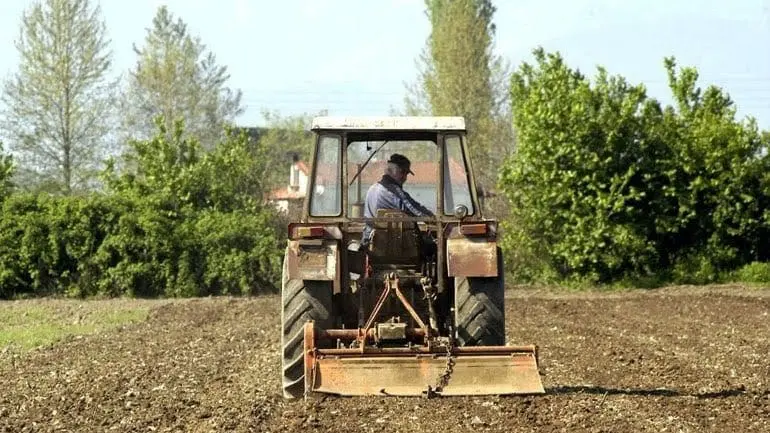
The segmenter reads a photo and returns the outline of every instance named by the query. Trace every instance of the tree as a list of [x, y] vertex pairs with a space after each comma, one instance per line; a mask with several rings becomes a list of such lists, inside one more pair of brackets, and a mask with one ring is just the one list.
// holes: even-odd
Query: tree
[[112, 89], [115, 85], [108, 81], [107, 75], [111, 66], [111, 54], [105, 26], [99, 6], [92, 6], [90, 0], [45, 0], [35, 3], [23, 13], [20, 36], [15, 45], [21, 57], [19, 71], [4, 83], [2, 99], [6, 107], [1, 125], [8, 135], [10, 148], [17, 157], [24, 180], [39, 188], [44, 185], [55, 191], [69, 194], [76, 190], [90, 187], [96, 177], [101, 161], [108, 150], [108, 135], [112, 111]]
[[770, 214], [766, 210], [770, 204], [770, 158], [767, 154], [767, 136], [759, 131], [756, 121], [752, 117], [742, 122], [736, 119], [737, 108], [728, 94], [722, 89], [713, 85], [703, 88], [697, 87], [698, 71], [691, 67], [676, 68], [676, 60], [671, 56], [664, 61], [675, 106], [666, 108], [663, 118], [670, 127], [660, 131], [670, 131], [666, 137], [673, 158], [659, 162], [660, 175], [652, 180], [662, 185], [663, 195], [656, 199], [663, 211], [657, 213], [656, 224], [670, 229], [661, 237], [665, 242], [665, 250], [678, 252], [667, 256], [667, 264], [672, 264], [676, 280], [691, 283], [714, 281], [722, 271], [754, 261], [767, 261], [770, 254], [765, 246], [769, 240]]
[[[314, 116], [306, 114], [290, 116], [282, 116], [276, 112], [264, 112], [263, 116], [267, 123], [265, 133], [258, 138], [258, 148], [264, 153], [259, 157], [267, 160], [266, 166], [271, 168], [264, 176], [265, 184], [271, 188], [286, 186], [289, 168], [294, 156], [303, 161], [309, 161], [313, 150], [313, 136], [310, 132], [310, 125]], [[325, 111], [315, 115], [326, 115]]]
[[536, 65], [523, 64], [513, 76], [511, 88], [515, 126], [518, 137], [517, 150], [502, 167], [500, 184], [511, 203], [511, 219], [508, 223], [505, 242], [511, 261], [509, 268], [517, 279], [528, 280], [537, 274], [537, 279], [560, 278], [578, 275], [598, 280], [653, 268], [657, 260], [656, 251], [647, 238], [646, 225], [637, 223], [648, 216], [640, 213], [648, 191], [642, 179], [648, 171], [655, 169], [654, 161], [663, 154], [661, 143], [641, 136], [638, 112], [655, 112], [655, 104], [647, 100], [643, 86], [630, 86], [622, 77], [610, 77], [600, 68], [594, 87], [583, 74], [569, 68], [558, 54], [547, 54], [539, 48], [535, 53]]
[[186, 134], [197, 137], [205, 149], [210, 149], [222, 136], [224, 130], [223, 126], [230, 122], [243, 111], [240, 104], [242, 92], [229, 89], [226, 85], [229, 78], [226, 67], [217, 65], [214, 54], [207, 51], [200, 38], [192, 36], [188, 31], [187, 26], [181, 19], [175, 19], [166, 6], [160, 6], [146, 35], [145, 44], [142, 48], [133, 47], [138, 59], [135, 68], [130, 72], [126, 91], [123, 98], [124, 127], [128, 136], [132, 138], [149, 139], [155, 134], [155, 118], [161, 115], [165, 122], [165, 131], [174, 131], [174, 123], [180, 119], [184, 120]]
[[426, 0], [426, 13], [431, 23], [432, 30], [425, 47], [418, 61], [418, 81], [408, 87], [408, 94], [405, 101], [407, 115], [445, 115], [465, 117], [469, 133], [468, 137], [477, 178], [485, 185], [495, 185], [498, 163], [513, 149], [513, 135], [508, 105], [508, 67], [501, 58], [493, 54], [493, 41], [495, 30], [493, 19], [495, 8], [490, 0]]
[[599, 282], [642, 279], [686, 283], [703, 283], [716, 280], [721, 274], [751, 262], [770, 260], [766, 245], [770, 231], [770, 194], [770, 158], [766, 156], [767, 138], [760, 133], [754, 120], [741, 122], [735, 119], [735, 107], [727, 94], [713, 85], [703, 90], [696, 87], [697, 73], [693, 67], [676, 71], [673, 58], [665, 61], [675, 105], [664, 107], [656, 100], [647, 96], [643, 85], [631, 85], [621, 76], [611, 76], [600, 67], [593, 83], [578, 71], [568, 67], [559, 54], [536, 49], [534, 66], [524, 62], [512, 77], [511, 88], [516, 132], [518, 136], [517, 151], [504, 162], [499, 183], [512, 204], [504, 241], [514, 278], [519, 281], [577, 279]]
[[11, 156], [3, 154], [3, 145], [0, 141], [0, 203], [9, 194], [13, 186], [11, 180], [14, 170], [14, 164]]
[[186, 139], [181, 119], [175, 122], [173, 131], [165, 131], [165, 119], [157, 118], [158, 133], [151, 140], [129, 140], [131, 163], [129, 169], [117, 172], [111, 161], [104, 173], [107, 189], [121, 206], [120, 216], [110, 227], [110, 236], [99, 247], [97, 264], [105, 269], [101, 291], [112, 294], [130, 287], [133, 295], [202, 296], [212, 294], [251, 294], [266, 290], [274, 290], [279, 279], [281, 250], [273, 210], [263, 204], [264, 187], [262, 176], [268, 170], [267, 161], [255, 156], [262, 153], [257, 149], [250, 149], [246, 133], [236, 134], [228, 128], [210, 152], [204, 152], [195, 136]]

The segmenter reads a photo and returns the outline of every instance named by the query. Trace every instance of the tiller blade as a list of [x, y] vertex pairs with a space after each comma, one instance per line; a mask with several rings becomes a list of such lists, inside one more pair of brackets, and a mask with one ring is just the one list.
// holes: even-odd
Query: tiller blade
[[[536, 346], [477, 346], [455, 347], [448, 345], [417, 344], [406, 347], [379, 347], [366, 345], [356, 348], [323, 349], [316, 346], [317, 341], [326, 339], [343, 340], [367, 339], [377, 334], [373, 328], [363, 337], [360, 329], [316, 330], [312, 322], [307, 322], [305, 329], [305, 388], [307, 393], [315, 392], [347, 396], [380, 395], [403, 396], [455, 396], [523, 394], [541, 394], [545, 392], [540, 378]], [[405, 335], [417, 341], [424, 340], [424, 330], [419, 328], [405, 329]]]

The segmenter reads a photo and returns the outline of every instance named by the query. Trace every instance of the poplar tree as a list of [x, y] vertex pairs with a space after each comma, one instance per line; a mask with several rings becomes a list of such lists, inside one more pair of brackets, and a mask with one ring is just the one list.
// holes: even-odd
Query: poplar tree
[[214, 54], [208, 50], [199, 37], [191, 35], [186, 24], [181, 18], [175, 18], [166, 6], [160, 6], [152, 22], [152, 27], [147, 29], [143, 47], [133, 46], [138, 60], [128, 77], [128, 85], [123, 99], [124, 129], [130, 138], [149, 139], [157, 132], [155, 121], [156, 117], [162, 117], [167, 132], [175, 131], [175, 122], [180, 119], [184, 121], [185, 134], [195, 136], [205, 149], [209, 149], [224, 136], [224, 126], [233, 121], [235, 117], [243, 112], [241, 105], [241, 92], [228, 88], [226, 84], [230, 77], [225, 66], [218, 65]]
[[77, 190], [93, 187], [102, 161], [108, 151], [110, 124], [112, 117], [112, 84], [108, 76], [111, 65], [111, 53], [105, 25], [98, 5], [94, 6], [89, 0], [44, 0], [33, 3], [23, 14], [19, 39], [14, 43], [20, 56], [19, 70], [4, 82], [2, 98], [5, 107], [1, 122], [10, 149], [17, 158], [21, 180], [25, 187], [69, 194]]
[[13, 188], [13, 184], [11, 180], [14, 170], [14, 166], [12, 157], [4, 153], [3, 144], [4, 143], [0, 142], [0, 203], [9, 195]]
[[405, 99], [407, 113], [440, 116], [464, 116], [469, 133], [469, 140], [476, 174], [481, 183], [490, 186], [494, 185], [499, 161], [513, 149], [512, 124], [509, 113], [508, 100], [508, 65], [492, 51], [496, 27], [492, 20], [496, 9], [490, 0], [425, 0], [426, 14], [431, 24], [431, 32], [418, 62], [418, 79], [409, 89], [409, 94]]

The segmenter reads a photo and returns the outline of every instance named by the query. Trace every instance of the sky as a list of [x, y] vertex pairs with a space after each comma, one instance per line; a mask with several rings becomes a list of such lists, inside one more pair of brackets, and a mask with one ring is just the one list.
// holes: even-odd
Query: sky
[[[245, 112], [236, 121], [241, 126], [264, 125], [263, 110], [275, 111], [282, 115], [313, 114], [325, 109], [332, 115], [387, 115], [392, 108], [402, 109], [406, 83], [414, 82], [417, 72], [416, 61], [431, 30], [421, 0], [104, 0], [100, 3], [113, 48], [114, 74], [126, 74], [135, 64], [134, 44], [141, 45], [157, 8], [163, 4], [206, 44], [230, 74], [229, 87], [242, 90]], [[754, 116], [762, 128], [770, 128], [770, 0], [497, 0], [495, 51], [515, 67], [532, 59], [532, 50], [540, 45], [548, 51], [560, 51], [569, 65], [591, 76], [599, 65], [636, 83], [645, 83], [649, 95], [669, 104], [670, 94], [662, 59], [674, 55], [680, 65], [697, 67], [701, 86], [715, 84], [727, 90], [737, 104], [739, 117]], [[0, 74], [4, 78], [18, 70], [18, 56], [13, 42], [18, 38], [21, 14], [33, 0], [0, 0]]]

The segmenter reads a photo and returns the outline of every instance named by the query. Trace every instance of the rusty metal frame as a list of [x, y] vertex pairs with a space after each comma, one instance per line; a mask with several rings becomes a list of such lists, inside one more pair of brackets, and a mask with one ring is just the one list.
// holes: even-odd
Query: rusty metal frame
[[[313, 239], [311, 240], [288, 240], [285, 252], [287, 263], [287, 271], [290, 279], [318, 280], [319, 281], [335, 281], [335, 290], [339, 289], [337, 281], [340, 279], [336, 277], [340, 274], [342, 257], [341, 242], [335, 239]], [[314, 257], [324, 262], [324, 268], [322, 271], [320, 267], [303, 267], [300, 263], [300, 256], [307, 257]], [[329, 276], [329, 260], [334, 260], [334, 274]], [[328, 254], [329, 247], [335, 250], [333, 257]], [[312, 251], [309, 247], [317, 248], [320, 251]], [[319, 271], [314, 274], [307, 272], [311, 270]]]
[[445, 136], [444, 132], [437, 135], [437, 144], [439, 148], [439, 182], [437, 190], [437, 210], [436, 214], [437, 218], [437, 252], [436, 271], [437, 275], [442, 277], [438, 278], [437, 285], [438, 292], [445, 292], [446, 281], [443, 277], [446, 273], [445, 230], [445, 226], [443, 222], [446, 213], [444, 207], [444, 197], [445, 163], [446, 157]]
[[[490, 395], [513, 394], [545, 394], [539, 371], [539, 353], [537, 345], [499, 346], [468, 346], [462, 347], [435, 345], [417, 345], [402, 347], [381, 347], [366, 345], [362, 348], [319, 348], [316, 342], [337, 339], [352, 341], [358, 337], [357, 330], [349, 329], [334, 329], [326, 330], [315, 328], [314, 322], [308, 321], [304, 328], [304, 369], [305, 396], [315, 393], [327, 393], [338, 395], [425, 395], [424, 381], [431, 383], [432, 375], [440, 371], [447, 355], [457, 363], [455, 368], [462, 368], [463, 372], [455, 371], [447, 388], [441, 388], [441, 392], [431, 394], [431, 385], [427, 387], [428, 398], [432, 395]], [[406, 328], [407, 338], [416, 339], [423, 336], [421, 328]], [[367, 338], [376, 339], [376, 333], [373, 329], [367, 332]], [[408, 371], [404, 383], [402, 367], [406, 367]], [[411, 382], [416, 374], [420, 376], [419, 382]], [[385, 389], [393, 386], [394, 393]], [[403, 389], [405, 382], [410, 389]]]
[[385, 301], [393, 291], [397, 297], [411, 316], [423, 331], [426, 339], [430, 337], [431, 333], [431, 329], [425, 324], [400, 290], [398, 282], [400, 281], [396, 274], [385, 276], [385, 286], [367, 321], [362, 329], [359, 330], [357, 339], [360, 341], [360, 351], [363, 352], [366, 346], [366, 342], [370, 330]]
[[[480, 205], [475, 187], [476, 183], [472, 163], [467, 146], [467, 134], [456, 131], [449, 131], [440, 130], [429, 132], [436, 135], [436, 144], [439, 150], [439, 175], [437, 191], [437, 210], [435, 218], [423, 218], [418, 220], [440, 223], [445, 222], [461, 222], [458, 218], [454, 217], [451, 213], [447, 215], [443, 207], [444, 160], [446, 159], [446, 152], [444, 139], [446, 135], [455, 135], [460, 137], [463, 156], [465, 160], [470, 193], [474, 207], [478, 211], [463, 220], [478, 221], [484, 220], [483, 211]], [[337, 216], [312, 216], [309, 209], [311, 192], [305, 198], [304, 209], [302, 221], [307, 222], [332, 223], [365, 222], [365, 218], [354, 218], [346, 216], [348, 197], [347, 191], [348, 187], [347, 182], [344, 182], [342, 196], [343, 212]], [[341, 179], [347, 179], [347, 154], [346, 149], [349, 144], [347, 131], [316, 130], [311, 160], [316, 161], [321, 138], [327, 135], [334, 135], [340, 137], [341, 165]], [[308, 191], [312, 191], [312, 187], [315, 180], [316, 169], [314, 164], [309, 179]], [[353, 132], [357, 134], [370, 132], [375, 133], [382, 131], [359, 131]], [[409, 131], [419, 133], [426, 131]]]
[[[538, 359], [538, 347], [535, 345], [520, 345], [518, 346], [465, 346], [453, 347], [449, 349], [452, 355], [474, 354], [477, 355], [531, 355]], [[399, 354], [422, 355], [445, 355], [448, 351], [442, 347], [426, 347], [422, 346], [406, 347], [396, 347], [380, 348], [372, 346], [368, 346], [363, 352], [369, 357], [386, 356], [391, 356]], [[360, 357], [362, 351], [358, 349], [315, 349], [315, 356], [356, 357]]]
[[[315, 329], [315, 337], [316, 341], [323, 340], [338, 340], [351, 341], [356, 340], [363, 336], [368, 341], [374, 341], [376, 337], [376, 330], [371, 328], [365, 333], [360, 329]], [[406, 339], [413, 342], [422, 342], [426, 336], [425, 328], [406, 328], [405, 333]]]

